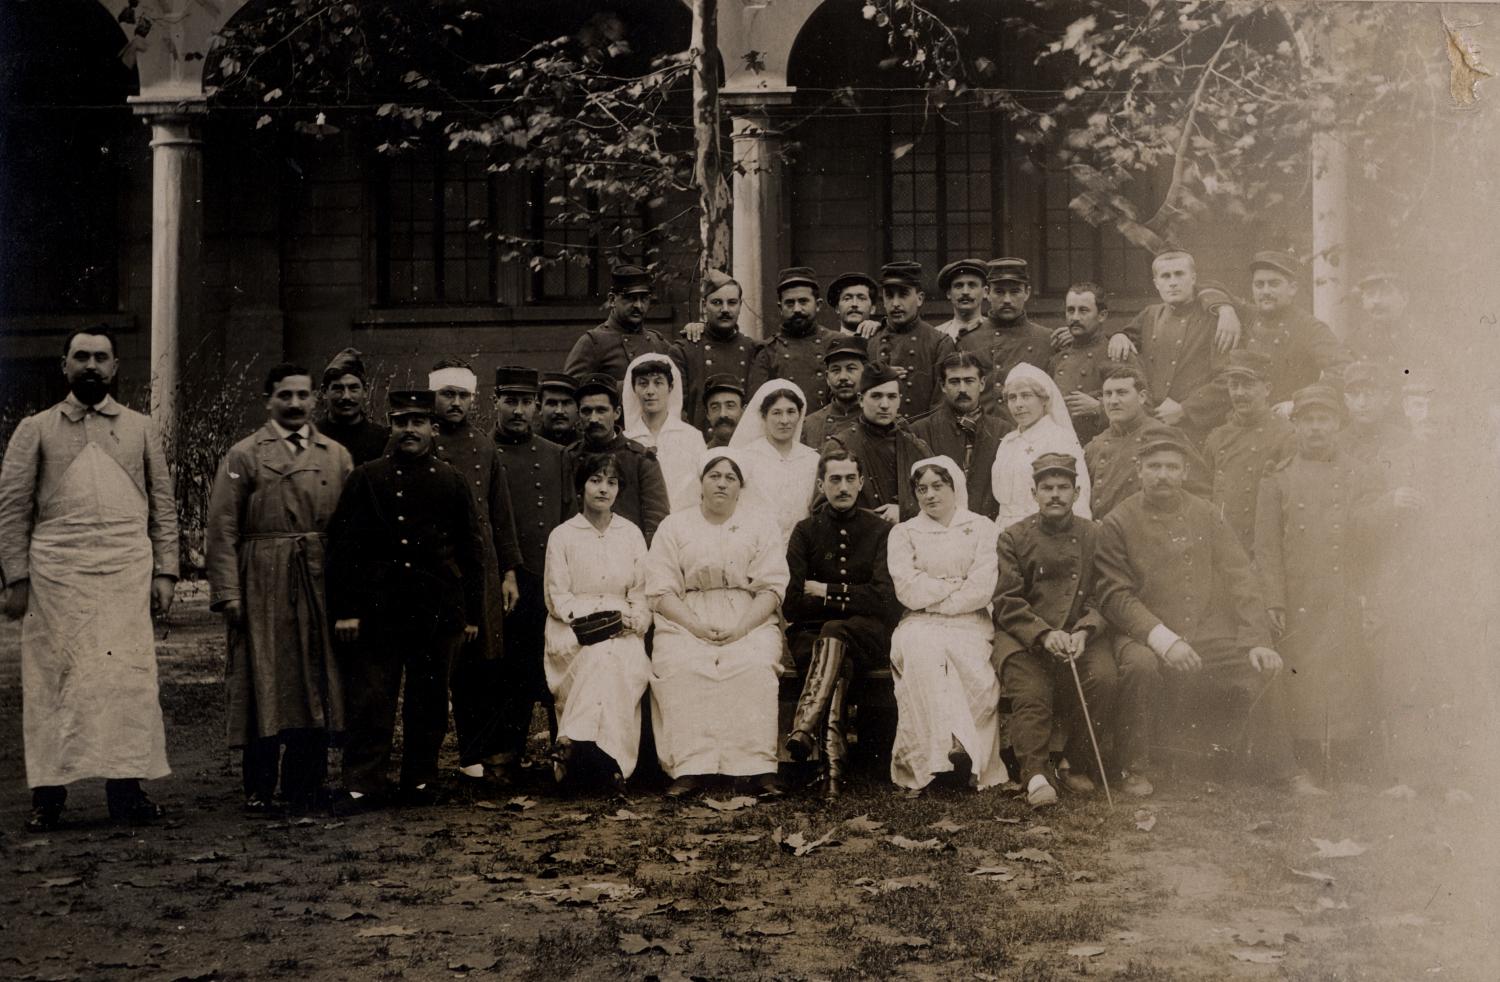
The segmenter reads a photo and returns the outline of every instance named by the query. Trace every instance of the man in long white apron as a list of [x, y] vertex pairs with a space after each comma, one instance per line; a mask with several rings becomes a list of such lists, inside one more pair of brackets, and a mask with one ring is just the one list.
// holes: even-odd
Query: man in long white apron
[[6, 585], [3, 604], [7, 618], [22, 619], [23, 723], [27, 778], [34, 800], [27, 831], [46, 831], [59, 825], [70, 782], [103, 776], [112, 820], [146, 825], [164, 814], [144, 793], [139, 781], [168, 775], [151, 613], [169, 611], [178, 571], [178, 528], [171, 481], [160, 440], [147, 417], [119, 405], [107, 392], [119, 365], [113, 337], [102, 326], [75, 332], [66, 342], [62, 367], [71, 392], [62, 402], [22, 421], [11, 438], [0, 473], [0, 564]]

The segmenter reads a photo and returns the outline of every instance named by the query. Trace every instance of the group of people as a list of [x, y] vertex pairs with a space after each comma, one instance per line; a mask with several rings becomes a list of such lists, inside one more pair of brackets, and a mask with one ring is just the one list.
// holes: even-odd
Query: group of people
[[[783, 772], [814, 776], [837, 795], [846, 769], [849, 702], [874, 669], [888, 669], [897, 708], [890, 778], [912, 796], [938, 779], [984, 790], [1013, 780], [1035, 808], [1104, 782], [1146, 796], [1172, 754], [1231, 752], [1295, 793], [1316, 794], [1336, 770], [1422, 726], [1431, 706], [1390, 680], [1408, 677], [1394, 527], [1419, 526], [1429, 399], [1403, 327], [1406, 289], [1390, 272], [1360, 282], [1366, 318], [1345, 340], [1293, 305], [1301, 270], [1289, 256], [1260, 252], [1250, 266], [1250, 303], [1198, 280], [1192, 255], [1172, 250], [1152, 263], [1160, 300], [1111, 332], [1105, 291], [1085, 281], [1066, 291], [1064, 325], [1050, 330], [1029, 319], [1030, 273], [1024, 259], [957, 260], [936, 277], [955, 314], [939, 326], [923, 320], [924, 270], [912, 261], [837, 277], [823, 294], [814, 271], [795, 266], [779, 276], [780, 332], [757, 342], [738, 331], [741, 285], [717, 272], [703, 286], [704, 317], [669, 340], [648, 326], [652, 278], [639, 267], [614, 269], [606, 322], [580, 336], [560, 373], [508, 366], [496, 370], [494, 430], [475, 425], [479, 378], [461, 358], [440, 359], [423, 389], [389, 392], [386, 427], [368, 417], [368, 373], [357, 350], [341, 351], [319, 375], [287, 363], [266, 375], [267, 423], [229, 450], [214, 481], [206, 540], [210, 604], [227, 622], [228, 738], [242, 753], [246, 810], [323, 807], [330, 737], [343, 744], [342, 806], [434, 801], [451, 703], [461, 781], [492, 787], [514, 781], [538, 704], [551, 714], [550, 768], [560, 782], [599, 779], [623, 789], [639, 763], [644, 722], [674, 798], [730, 778], [761, 794], [781, 794]], [[106, 776], [112, 815], [140, 823], [161, 814], [138, 784], [167, 772], [146, 596], [165, 611], [177, 572], [176, 519], [163, 454], [146, 421], [107, 395], [118, 361], [103, 328], [74, 333], [63, 358], [70, 396], [17, 428], [0, 473], [0, 557], [8, 616], [22, 617], [26, 752], [34, 830], [57, 825], [71, 780]], [[784, 676], [800, 680], [800, 696], [783, 733], [777, 698]], [[395, 715], [403, 690], [400, 775], [391, 783]], [[839, 327], [817, 322], [825, 295]]]

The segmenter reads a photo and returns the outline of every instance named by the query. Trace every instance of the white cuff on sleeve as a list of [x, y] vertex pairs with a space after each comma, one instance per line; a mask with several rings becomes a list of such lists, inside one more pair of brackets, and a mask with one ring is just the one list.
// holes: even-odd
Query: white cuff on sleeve
[[1173, 644], [1181, 640], [1180, 636], [1174, 632], [1163, 623], [1158, 625], [1152, 629], [1147, 638], [1147, 643], [1159, 657], [1164, 657]]

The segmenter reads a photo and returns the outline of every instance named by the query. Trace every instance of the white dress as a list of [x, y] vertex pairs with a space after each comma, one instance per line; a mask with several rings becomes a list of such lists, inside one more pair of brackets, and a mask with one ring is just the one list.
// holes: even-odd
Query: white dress
[[[636, 767], [641, 735], [641, 700], [650, 679], [651, 665], [642, 640], [652, 621], [644, 592], [646, 545], [638, 526], [616, 514], [602, 533], [580, 513], [552, 531], [547, 543], [544, 584], [548, 615], [544, 636], [544, 672], [556, 705], [558, 737], [595, 744], [617, 764], [622, 775], [628, 778]], [[621, 611], [626, 629], [607, 641], [581, 647], [569, 621], [604, 609]]]
[[891, 655], [898, 715], [891, 767], [892, 780], [901, 788], [925, 788], [935, 774], [953, 770], [948, 755], [956, 738], [973, 762], [973, 779], [980, 790], [1003, 783], [1008, 776], [1000, 755], [999, 705], [1000, 685], [989, 658], [994, 631], [989, 608], [997, 579], [996, 524], [984, 517], [960, 508], [946, 528], [923, 513], [894, 527], [888, 540], [888, 563], [898, 599], [907, 610], [892, 636]]
[[1090, 504], [1090, 481], [1084, 462], [1083, 452], [1072, 429], [1062, 427], [1049, 416], [1044, 416], [1025, 431], [1011, 431], [1002, 438], [991, 469], [992, 493], [999, 506], [996, 524], [1002, 530], [1038, 511], [1033, 492], [1032, 462], [1039, 456], [1048, 453], [1069, 454], [1075, 458], [1079, 491], [1073, 507], [1074, 514], [1086, 519], [1091, 517]]
[[792, 532], [797, 523], [809, 515], [817, 479], [819, 452], [798, 441], [793, 443], [790, 455], [784, 456], [764, 437], [743, 448], [740, 458], [745, 470], [746, 494], [753, 503], [776, 521], [781, 533], [783, 548], [789, 543]]
[[[775, 669], [783, 644], [775, 613], [744, 637], [729, 645], [711, 645], [657, 612], [655, 626], [651, 687], [653, 728], [661, 766], [670, 777], [711, 774], [746, 776], [775, 772], [777, 764], [778, 680]], [[736, 625], [757, 594], [769, 591], [780, 603], [790, 578], [778, 528], [768, 516], [742, 504], [729, 519], [715, 526], [695, 507], [669, 515], [656, 530], [647, 561], [646, 594], [653, 602], [674, 594], [703, 622], [726, 629]]]

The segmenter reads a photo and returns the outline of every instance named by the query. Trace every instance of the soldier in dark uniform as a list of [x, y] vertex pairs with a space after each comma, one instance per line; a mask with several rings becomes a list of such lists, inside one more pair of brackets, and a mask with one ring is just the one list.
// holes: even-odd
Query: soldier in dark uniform
[[396, 709], [404, 669], [403, 752], [399, 789], [405, 799], [417, 803], [431, 802], [439, 750], [446, 732], [450, 669], [464, 643], [478, 640], [484, 618], [484, 541], [488, 536], [464, 477], [434, 455], [434, 395], [428, 391], [391, 392], [390, 417], [395, 435], [390, 453], [353, 470], [328, 525], [327, 577], [328, 610], [337, 640], [342, 643], [341, 664], [346, 696], [346, 734], [343, 754], [344, 784], [357, 807], [381, 804], [386, 794]]
[[711, 375], [703, 386], [703, 400], [705, 408], [704, 434], [707, 447], [727, 446], [743, 413], [745, 394], [743, 380], [733, 373]]
[[703, 288], [706, 323], [686, 326], [671, 345], [671, 356], [683, 378], [683, 405], [687, 420], [700, 430], [705, 430], [706, 418], [705, 382], [711, 376], [725, 374], [735, 376], [740, 386], [745, 389], [757, 342], [739, 331], [738, 318], [741, 307], [742, 288], [736, 280], [717, 270], [709, 270]]
[[991, 367], [991, 374], [982, 397], [982, 405], [986, 413], [1004, 415], [1003, 383], [1014, 366], [1026, 362], [1043, 371], [1047, 371], [1053, 348], [1052, 332], [1030, 319], [1025, 310], [1031, 294], [1028, 265], [1024, 259], [1002, 258], [986, 263], [986, 295], [990, 304], [990, 313], [976, 325], [961, 331], [956, 343], [958, 349], [980, 355]]
[[891, 525], [915, 516], [918, 508], [911, 482], [905, 478], [914, 463], [932, 455], [929, 446], [914, 435], [899, 417], [900, 377], [889, 365], [875, 363], [864, 366], [860, 383], [861, 415], [856, 422], [830, 435], [822, 453], [837, 449], [848, 451], [860, 460], [862, 465], [862, 485], [858, 498], [859, 505], [875, 512]]
[[868, 340], [868, 351], [870, 360], [891, 366], [898, 374], [902, 383], [901, 416], [908, 418], [921, 414], [942, 404], [935, 377], [936, 366], [955, 346], [950, 338], [920, 317], [921, 307], [925, 299], [922, 265], [916, 262], [900, 261], [884, 264], [880, 274], [882, 303], [885, 310], [885, 322]]
[[791, 267], [780, 271], [776, 290], [782, 318], [780, 332], [763, 342], [753, 358], [746, 386], [747, 392], [754, 392], [769, 379], [782, 378], [794, 382], [808, 399], [807, 413], [824, 407], [829, 398], [824, 372], [824, 356], [829, 346], [840, 335], [819, 325], [816, 316], [821, 302], [818, 296], [818, 284], [812, 270], [807, 267]]
[[890, 637], [900, 613], [886, 560], [886, 544], [892, 525], [856, 504], [862, 483], [860, 460], [846, 451], [834, 450], [820, 457], [818, 477], [824, 505], [796, 525], [790, 538], [787, 561], [791, 576], [783, 608], [788, 625], [788, 647], [804, 681], [785, 750], [795, 760], [807, 760], [821, 743], [829, 797], [839, 794], [846, 748], [843, 726], [848, 687], [856, 671], [888, 662]]
[[1336, 437], [1343, 409], [1337, 392], [1326, 385], [1313, 385], [1295, 394], [1292, 417], [1296, 432], [1296, 453], [1274, 467], [1263, 480], [1258, 497], [1254, 555], [1280, 649], [1290, 671], [1286, 685], [1292, 734], [1303, 769], [1321, 760], [1324, 782], [1334, 751], [1343, 762], [1351, 761], [1374, 729], [1371, 709], [1376, 698], [1374, 659], [1368, 658], [1360, 635], [1361, 611], [1356, 544], [1371, 531], [1383, 479], [1368, 464], [1339, 451]]
[[[1062, 667], [1065, 660], [1077, 663], [1089, 715], [1100, 745], [1108, 747], [1107, 734], [1114, 723], [1122, 672], [1117, 669], [1107, 627], [1094, 599], [1097, 523], [1072, 514], [1077, 492], [1077, 462], [1071, 454], [1042, 454], [1032, 464], [1038, 512], [1000, 532], [997, 544], [1000, 574], [994, 594], [993, 615], [997, 630], [992, 655], [999, 668], [1002, 688], [1012, 707], [1006, 721], [1009, 741], [1021, 766], [1020, 781], [1033, 807], [1046, 807], [1058, 801], [1049, 760], [1050, 738], [1059, 714], [1053, 712], [1059, 701], [1071, 705], [1076, 699], [1071, 671]], [[1124, 691], [1139, 704], [1143, 693], [1160, 684], [1154, 659], [1137, 656], [1122, 667], [1128, 680]], [[1144, 797], [1153, 790], [1145, 776], [1133, 773], [1126, 785], [1127, 792]], [[1093, 760], [1086, 733], [1080, 747], [1077, 740], [1067, 750], [1071, 760]]]
[[[1102, 386], [1101, 399], [1108, 426], [1084, 447], [1085, 465], [1092, 483], [1090, 505], [1094, 520], [1101, 520], [1117, 505], [1140, 489], [1136, 459], [1143, 440], [1166, 429], [1187, 440], [1181, 431], [1156, 421], [1149, 415], [1150, 397], [1145, 376], [1136, 366], [1117, 366], [1106, 373]], [[1185, 490], [1207, 500], [1212, 494], [1212, 477], [1207, 465], [1196, 451], [1189, 448]]]
[[355, 348], [346, 348], [335, 355], [323, 372], [321, 394], [325, 409], [324, 417], [318, 423], [319, 432], [345, 446], [356, 466], [382, 456], [390, 439], [390, 430], [368, 418], [366, 410], [367, 397], [366, 372], [361, 353]]
[[980, 401], [989, 367], [979, 356], [967, 351], [956, 351], [947, 355], [938, 366], [944, 405], [910, 422], [911, 432], [929, 446], [933, 454], [947, 456], [962, 467], [967, 478], [969, 509], [993, 520], [999, 509], [991, 489], [991, 469], [1001, 439], [1012, 427], [1006, 419], [982, 412]]
[[567, 449], [569, 474], [583, 455], [598, 453], [612, 453], [626, 478], [613, 510], [638, 526], [649, 545], [659, 523], [670, 511], [666, 485], [654, 452], [634, 441], [627, 439], [618, 431], [622, 408], [619, 386], [610, 375], [594, 374], [583, 380], [577, 391], [582, 432], [582, 437]]
[[878, 284], [866, 274], [858, 272], [845, 272], [832, 281], [827, 290], [827, 304], [836, 314], [840, 334], [851, 335], [858, 333], [862, 325], [872, 320], [878, 292]]
[[539, 379], [539, 406], [536, 424], [532, 427], [544, 438], [560, 447], [567, 447], [578, 439], [578, 426], [579, 416], [576, 396], [577, 380], [563, 372], [542, 372]]
[[1225, 378], [1232, 409], [1228, 420], [1210, 433], [1205, 443], [1204, 456], [1213, 476], [1212, 502], [1221, 517], [1227, 521], [1246, 550], [1253, 559], [1256, 501], [1262, 480], [1270, 466], [1291, 456], [1294, 444], [1292, 424], [1271, 410], [1269, 401], [1272, 360], [1266, 355], [1244, 349], [1231, 351], [1221, 375]]
[[523, 754], [535, 703], [552, 706], [543, 666], [543, 634], [547, 613], [543, 585], [544, 561], [548, 536], [577, 510], [566, 450], [533, 434], [532, 427], [537, 405], [538, 372], [523, 367], [511, 366], [496, 369], [495, 390], [499, 405], [496, 450], [512, 503], [521, 561], [516, 570], [520, 598], [505, 618], [505, 703], [501, 714], [503, 733], [497, 766], [515, 766]]
[[[1280, 656], [1272, 647], [1272, 627], [1260, 585], [1247, 555], [1227, 523], [1204, 501], [1181, 489], [1187, 468], [1186, 446], [1174, 435], [1165, 433], [1140, 448], [1141, 491], [1122, 502], [1102, 522], [1096, 552], [1100, 608], [1113, 628], [1130, 639], [1123, 645], [1147, 646], [1163, 663], [1162, 677], [1169, 707], [1169, 745], [1182, 746], [1183, 730], [1208, 731], [1214, 741], [1239, 751], [1246, 736], [1265, 778], [1286, 784], [1294, 793], [1317, 793], [1313, 785], [1298, 770], [1284, 719]], [[1147, 765], [1133, 752], [1132, 770], [1144, 772]]]
[[1108, 311], [1106, 295], [1102, 287], [1092, 282], [1080, 282], [1070, 286], [1065, 297], [1064, 310], [1071, 344], [1052, 354], [1047, 370], [1063, 394], [1080, 445], [1085, 446], [1108, 425], [1101, 401], [1104, 378], [1111, 368], [1121, 364], [1139, 365], [1133, 353], [1120, 360], [1111, 359], [1108, 354], [1109, 340], [1104, 325]]
[[827, 405], [815, 412], [808, 414], [804, 423], [801, 438], [805, 444], [816, 449], [821, 449], [829, 437], [857, 421], [861, 413], [859, 384], [864, 367], [868, 361], [866, 339], [857, 335], [849, 335], [835, 339], [825, 354], [825, 371], [831, 397]]
[[611, 270], [611, 288], [606, 299], [610, 309], [608, 320], [580, 336], [565, 360], [564, 372], [578, 379], [596, 373], [611, 375], [618, 385], [623, 381], [626, 369], [633, 359], [645, 353], [669, 354], [671, 345], [659, 332], [644, 325], [653, 298], [651, 275], [638, 266], [622, 265]]
[[1300, 274], [1299, 264], [1291, 257], [1278, 252], [1256, 252], [1250, 265], [1252, 298], [1255, 311], [1246, 327], [1241, 346], [1270, 358], [1268, 374], [1271, 389], [1270, 402], [1282, 413], [1295, 392], [1324, 378], [1336, 382], [1351, 356], [1329, 326], [1295, 304]]
[[492, 435], [480, 431], [469, 419], [478, 382], [471, 368], [459, 359], [449, 358], [438, 361], [428, 376], [428, 387], [433, 391], [437, 423], [433, 454], [453, 466], [464, 478], [474, 498], [483, 533], [484, 565], [484, 611], [478, 641], [464, 646], [452, 671], [452, 704], [459, 753], [460, 779], [476, 780], [485, 777], [485, 761], [500, 753], [503, 730], [504, 618], [519, 598], [515, 569], [521, 563], [510, 497]]

